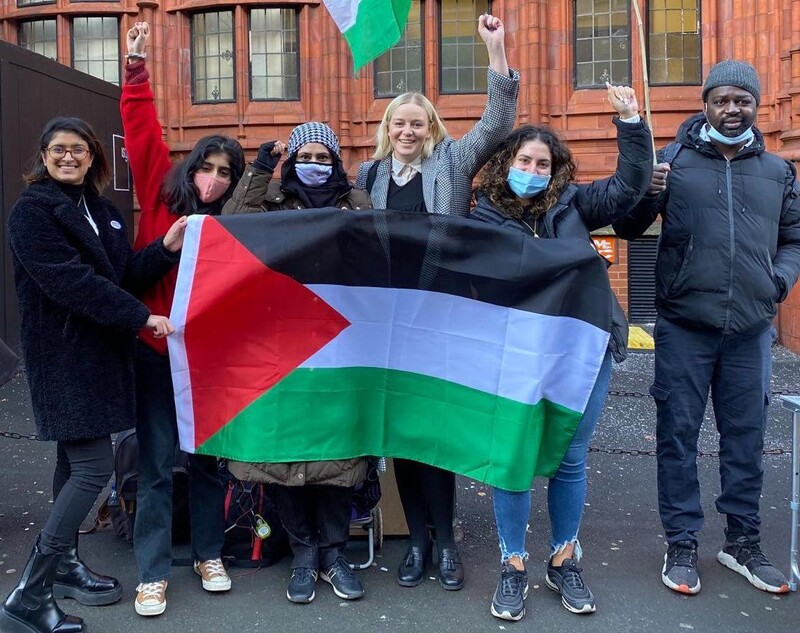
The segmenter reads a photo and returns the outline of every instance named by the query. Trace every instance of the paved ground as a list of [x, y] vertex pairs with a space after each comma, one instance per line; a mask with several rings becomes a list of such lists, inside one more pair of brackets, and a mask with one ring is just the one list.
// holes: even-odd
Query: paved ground
[[[393, 575], [406, 544], [401, 540], [388, 540], [373, 567], [359, 574], [368, 593], [364, 600], [352, 604], [337, 599], [326, 585], [319, 583], [316, 601], [304, 606], [290, 604], [284, 597], [289, 560], [258, 572], [234, 571], [234, 587], [228, 595], [206, 595], [190, 568], [175, 568], [169, 589], [167, 613], [155, 619], [140, 618], [132, 611], [136, 573], [131, 549], [109, 532], [83, 537], [83, 556], [98, 570], [117, 574], [126, 589], [122, 602], [109, 607], [92, 608], [66, 603], [68, 610], [85, 618], [94, 632], [320, 631], [324, 632], [425, 631], [457, 631], [464, 633], [501, 630], [599, 632], [664, 632], [795, 633], [800, 630], [800, 595], [778, 597], [762, 593], [715, 561], [724, 525], [714, 509], [719, 464], [713, 455], [699, 459], [707, 521], [700, 548], [701, 593], [689, 599], [667, 590], [659, 580], [665, 545], [655, 507], [655, 457], [598, 452], [590, 455], [590, 486], [583, 531], [585, 579], [597, 596], [598, 612], [587, 616], [570, 615], [541, 581], [546, 558], [549, 529], [543, 509], [545, 481], [537, 481], [529, 546], [532, 556], [529, 567], [534, 586], [527, 601], [528, 615], [519, 623], [502, 622], [489, 615], [489, 603], [497, 580], [498, 556], [488, 491], [483, 485], [460, 478], [458, 500], [465, 536], [461, 546], [467, 569], [467, 584], [462, 592], [446, 593], [433, 580], [413, 589], [400, 588]], [[0, 595], [10, 591], [46, 516], [54, 452], [52, 444], [0, 438], [0, 486], [8, 491], [0, 496]], [[790, 418], [774, 398], [766, 448], [785, 449], [787, 453], [765, 456], [765, 482], [762, 506], [764, 549], [782, 570], [788, 569], [791, 448]], [[648, 451], [654, 447], [654, 404], [649, 397], [611, 395], [593, 443], [598, 448]], [[19, 378], [0, 390], [0, 431], [34, 432], [24, 380]], [[611, 390], [645, 394], [652, 377], [652, 354], [638, 353], [615, 370]], [[776, 346], [773, 390], [800, 391], [800, 358]], [[713, 452], [716, 440], [710, 411], [701, 440], [701, 449]], [[352, 558], [362, 555], [363, 543], [354, 542]]]

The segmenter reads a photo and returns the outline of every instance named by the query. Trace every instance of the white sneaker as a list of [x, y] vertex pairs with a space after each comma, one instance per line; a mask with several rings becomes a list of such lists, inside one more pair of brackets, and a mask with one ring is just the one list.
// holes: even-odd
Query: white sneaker
[[228, 591], [231, 587], [231, 580], [225, 569], [221, 559], [214, 559], [201, 562], [195, 561], [194, 566], [195, 572], [202, 577], [202, 586], [204, 590], [214, 592]]
[[135, 610], [137, 614], [144, 616], [154, 616], [162, 614], [165, 610], [166, 606], [166, 596], [167, 580], [155, 581], [157, 582], [141, 583], [137, 586], [137, 596], [135, 600]]

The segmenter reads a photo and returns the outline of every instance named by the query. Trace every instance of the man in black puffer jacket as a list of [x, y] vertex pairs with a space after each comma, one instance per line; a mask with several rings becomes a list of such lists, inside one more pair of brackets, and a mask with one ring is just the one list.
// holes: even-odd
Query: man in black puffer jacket
[[663, 583], [675, 591], [692, 595], [701, 589], [697, 568], [697, 535], [703, 522], [696, 462], [698, 437], [710, 388], [720, 440], [721, 493], [716, 501], [717, 510], [727, 516], [726, 540], [717, 557], [719, 562], [745, 576], [756, 588], [777, 593], [789, 591], [787, 580], [761, 552], [759, 505], [763, 476], [761, 460], [771, 374], [771, 345], [776, 333], [771, 321], [800, 273], [800, 200], [794, 165], [765, 150], [763, 136], [754, 126], [761, 91], [755, 68], [744, 62], [727, 60], [712, 67], [703, 88], [704, 111], [687, 119], [678, 131], [676, 142], [661, 152], [663, 163], [656, 167], [650, 192], [640, 203], [650, 210], [649, 222], [662, 215], [662, 229], [656, 266], [655, 380], [650, 392], [656, 400], [659, 508], [668, 543], [662, 575]]

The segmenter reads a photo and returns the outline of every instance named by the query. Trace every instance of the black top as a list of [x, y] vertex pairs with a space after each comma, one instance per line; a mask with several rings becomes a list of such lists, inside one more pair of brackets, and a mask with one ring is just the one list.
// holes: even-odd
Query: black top
[[418, 174], [402, 187], [397, 185], [392, 177], [390, 178], [386, 204], [387, 208], [406, 212], [427, 213], [427, 208], [424, 201], [422, 177]]
[[[666, 190], [658, 196], [645, 196], [636, 208], [644, 220], [638, 234], [661, 213], [662, 220], [655, 271], [656, 308], [659, 315], [684, 327], [747, 335], [759, 333], [770, 327], [777, 310], [776, 303], [784, 299], [800, 274], [800, 191], [795, 183], [795, 167], [781, 157], [766, 151], [762, 134], [756, 128], [754, 141], [728, 160], [701, 133], [706, 120], [702, 112], [684, 121], [675, 140], [682, 145], [679, 153], [673, 155]], [[658, 158], [660, 163], [666, 155], [663, 149]]]
[[84, 193], [84, 184], [73, 184], [65, 183], [55, 180], [52, 181], [76, 204], [80, 204], [80, 200]]

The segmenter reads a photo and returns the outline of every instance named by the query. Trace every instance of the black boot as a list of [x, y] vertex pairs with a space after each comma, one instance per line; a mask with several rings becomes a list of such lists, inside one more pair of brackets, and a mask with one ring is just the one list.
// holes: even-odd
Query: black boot
[[72, 598], [81, 604], [91, 606], [101, 606], [116, 603], [122, 596], [122, 588], [117, 579], [95, 573], [78, 557], [77, 546], [65, 552], [58, 566], [53, 585], [53, 594], [56, 599]]
[[439, 569], [439, 581], [441, 586], [447, 590], [453, 591], [462, 589], [464, 584], [464, 571], [458, 550], [454, 547], [450, 548], [442, 548], [438, 555]]
[[46, 555], [40, 552], [37, 542], [22, 573], [19, 583], [0, 608], [0, 629], [13, 633], [82, 633], [86, 631], [83, 620], [73, 616], [65, 615], [57, 605], [53, 596], [52, 586], [58, 563], [61, 558], [61, 553]]

